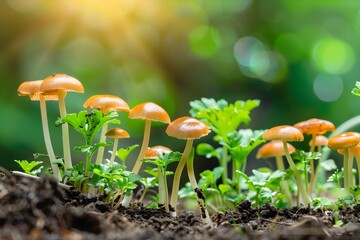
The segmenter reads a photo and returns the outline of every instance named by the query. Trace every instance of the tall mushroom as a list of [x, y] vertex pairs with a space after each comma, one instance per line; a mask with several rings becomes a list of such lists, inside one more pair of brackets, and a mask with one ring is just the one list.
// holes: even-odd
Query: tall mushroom
[[[284, 172], [285, 170], [283, 159], [283, 157], [285, 153], [284, 147], [282, 141], [277, 140], [273, 140], [269, 142], [260, 147], [256, 155], [256, 158], [268, 158], [275, 157], [277, 168], [279, 170]], [[292, 207], [292, 196], [289, 190], [289, 186], [288, 186], [287, 182], [282, 179], [282, 187], [285, 194], [288, 199], [288, 205]], [[287, 143], [288, 150], [290, 154], [294, 152], [296, 150], [293, 145]]]
[[114, 138], [113, 148], [111, 157], [109, 163], [110, 167], [111, 166], [113, 165], [117, 150], [118, 144], [118, 140], [121, 138], [129, 138], [130, 136], [126, 130], [119, 128], [113, 128], [111, 129], [105, 133], [105, 136], [110, 138]]
[[[316, 136], [319, 135], [325, 134], [327, 132], [331, 132], [335, 130], [335, 125], [331, 122], [326, 120], [315, 118], [311, 118], [311, 119], [304, 121], [298, 123], [293, 126], [297, 128], [303, 133], [306, 134], [311, 135], [311, 139], [309, 143], [310, 147], [310, 152], [314, 152], [315, 148], [315, 144]], [[310, 161], [310, 167], [311, 171], [310, 178], [310, 186], [313, 186], [316, 180], [315, 177], [315, 170], [314, 161]]]
[[[84, 109], [91, 109], [89, 108], [101, 110], [100, 111], [105, 115], [110, 111], [122, 111], [129, 112], [130, 110], [129, 106], [128, 105], [124, 100], [119, 97], [112, 95], [94, 95], [87, 99], [83, 105]], [[95, 164], [100, 164], [103, 162], [104, 148], [105, 147], [100, 147], [98, 150], [96, 159]], [[108, 128], [108, 124], [105, 124], [102, 128], [102, 129], [99, 142], [105, 142], [106, 138], [105, 133], [107, 132]]]
[[352, 165], [354, 154], [353, 150], [349, 150], [351, 149], [358, 144], [359, 144], [360, 140], [359, 137], [354, 134], [350, 132], [344, 132], [346, 133], [339, 134], [331, 137], [328, 142], [328, 147], [331, 149], [338, 150], [338, 152], [344, 156], [344, 189], [348, 191], [349, 189], [352, 185]]
[[[67, 113], [66, 112], [65, 99], [67, 92], [76, 92], [83, 93], [84, 89], [80, 81], [75, 78], [65, 74], [54, 74], [44, 79], [40, 87], [40, 92], [43, 94], [54, 94], [58, 96], [59, 109], [60, 113], [60, 117], [64, 117]], [[69, 137], [68, 124], [64, 123], [62, 126], [62, 132], [63, 148], [64, 160], [65, 170], [72, 167], [70, 147]]]
[[210, 130], [208, 126], [204, 123], [194, 118], [190, 117], [182, 117], [175, 120], [168, 125], [166, 132], [169, 136], [174, 137], [180, 139], [186, 140], [186, 145], [181, 158], [175, 171], [174, 175], [173, 184], [170, 203], [170, 214], [175, 217], [176, 215], [176, 207], [178, 198], [178, 194], [181, 174], [186, 163], [187, 165], [187, 170], [189, 179], [193, 189], [196, 192], [197, 200], [201, 210], [201, 215], [203, 223], [212, 225], [212, 223], [205, 205], [205, 198], [200, 188], [198, 187], [193, 168], [193, 158], [189, 158], [190, 153], [192, 149], [194, 139], [200, 138], [209, 134]]
[[138, 157], [137, 158], [134, 166], [132, 170], [133, 173], [138, 174], [142, 164], [142, 160], [143, 160], [147, 149], [149, 144], [150, 135], [151, 127], [151, 122], [153, 121], [162, 122], [168, 124], [170, 123], [170, 118], [166, 111], [163, 108], [156, 104], [151, 102], [146, 102], [141, 104], [137, 105], [130, 110], [129, 114], [129, 118], [134, 119], [140, 119], [145, 120], [144, 135], [143, 140]]
[[56, 159], [54, 151], [51, 142], [47, 117], [46, 101], [53, 100], [58, 100], [57, 95], [51, 95], [53, 94], [45, 95], [40, 94], [40, 86], [43, 80], [37, 80], [35, 81], [30, 81], [22, 83], [18, 88], [17, 92], [19, 96], [29, 96], [31, 101], [39, 101], [40, 103], [41, 118], [45, 145], [49, 158], [54, 177], [59, 181], [61, 180], [61, 175], [58, 166], [54, 162]]
[[295, 178], [299, 189], [299, 195], [303, 201], [305, 205], [310, 203], [311, 199], [306, 190], [302, 184], [301, 178], [297, 168], [289, 153], [288, 147], [287, 144], [288, 141], [303, 141], [303, 135], [300, 130], [294, 127], [286, 125], [280, 125], [282, 126], [277, 126], [272, 128], [268, 130], [263, 134], [263, 138], [266, 140], [281, 140], [283, 143], [286, 158], [288, 162], [294, 173]]
[[[151, 122], [153, 121], [162, 122], [168, 124], [170, 123], [170, 117], [164, 109], [158, 105], [152, 102], [144, 102], [146, 103], [139, 104], [132, 108], [129, 113], [129, 119], [138, 119], [145, 120], [144, 134], [142, 143], [139, 154], [136, 160], [132, 170], [133, 174], [138, 174], [142, 164], [142, 160], [143, 160], [147, 149], [149, 144], [151, 127]], [[129, 195], [125, 195], [121, 205], [128, 208], [130, 202], [132, 198], [132, 193]]]

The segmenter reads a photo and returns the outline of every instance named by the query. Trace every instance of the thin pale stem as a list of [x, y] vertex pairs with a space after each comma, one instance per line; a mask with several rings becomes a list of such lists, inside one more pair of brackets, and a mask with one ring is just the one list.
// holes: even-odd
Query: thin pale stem
[[304, 187], [301, 183], [301, 178], [296, 166], [291, 157], [288, 150], [287, 143], [284, 139], [283, 141], [284, 149], [286, 158], [290, 166], [293, 170], [296, 181], [298, 186], [299, 192], [299, 196], [301, 196], [302, 200], [303, 200], [305, 205], [309, 204], [311, 201], [311, 200]]
[[354, 155], [351, 153], [349, 153], [348, 158], [349, 163], [348, 166], [348, 179], [349, 189], [353, 187], [354, 186], [353, 181], [354, 183], [353, 178], [353, 171], [352, 173], [353, 165]]
[[[307, 189], [309, 194], [311, 194], [311, 189], [314, 183], [315, 179], [315, 171], [314, 160], [312, 160], [314, 159], [310, 160], [310, 188]], [[310, 141], [310, 152], [313, 153], [315, 149], [315, 144], [316, 134], [314, 134], [313, 133], [312, 138]]]
[[357, 165], [358, 181], [357, 184], [359, 187], [360, 183], [360, 156], [358, 155], [355, 156]]
[[197, 199], [198, 204], [200, 208], [202, 221], [204, 224], [213, 225], [212, 221], [208, 212], [206, 208], [205, 201], [205, 197], [202, 192], [200, 188], [199, 188], [195, 177], [193, 163], [194, 159], [195, 158], [192, 157], [188, 158], [186, 166], [187, 166], [187, 171], [190, 182], [194, 191], [195, 191]]
[[226, 148], [224, 147], [223, 149], [221, 162], [221, 166], [224, 168], [222, 174], [222, 180], [223, 184], [226, 184], [227, 183], [228, 175], [228, 166], [227, 168], [228, 163], [227, 161], [228, 157], [228, 153]]
[[145, 124], [143, 141], [141, 147], [139, 154], [137, 158], [134, 166], [132, 170], [133, 173], [138, 174], [142, 164], [142, 160], [143, 160], [147, 149], [149, 144], [150, 135], [151, 125], [151, 121], [149, 120], [145, 120]]
[[164, 176], [160, 167], [158, 167], [158, 183], [159, 199], [159, 204], [164, 205], [165, 203], [165, 189]]
[[191, 150], [192, 149], [193, 141], [192, 139], [188, 139], [186, 143], [186, 145], [181, 158], [178, 164], [174, 174], [173, 180], [172, 191], [170, 201], [170, 212], [173, 217], [176, 217], [176, 210], [178, 198], [178, 194], [181, 176], [182, 172], [184, 168]]
[[[97, 156], [96, 159], [95, 164], [102, 164], [103, 162], [104, 153], [105, 147], [99, 147], [97, 152]], [[102, 128], [99, 142], [102, 143], [106, 141], [106, 137], [105, 135], [107, 131], [108, 127], [108, 124], [104, 124]]]
[[[72, 167], [71, 155], [70, 148], [69, 131], [68, 127], [68, 123], [65, 123], [60, 126], [62, 126], [62, 130], [63, 150], [65, 170]], [[66, 92], [64, 91], [59, 91], [59, 98], [58, 100], [60, 113], [60, 117], [62, 118], [66, 116], [67, 112], [66, 113], [65, 100]]]
[[114, 140], [112, 154], [109, 162], [109, 166], [112, 166], [114, 162], [116, 156], [118, 145], [118, 138], [115, 138]]
[[43, 133], [45, 144], [49, 158], [54, 177], [59, 181], [61, 180], [61, 175], [59, 170], [58, 165], [54, 164], [56, 158], [52, 145], [50, 137], [47, 115], [46, 104], [44, 96], [40, 95], [40, 104], [41, 116], [43, 131]]
[[348, 175], [349, 161], [348, 162], [349, 158], [348, 150], [346, 147], [344, 150], [344, 165], [343, 169], [344, 175], [344, 188], [347, 192], [349, 189], [349, 179]]
[[[310, 184], [310, 194], [312, 193], [317, 182], [317, 181], [321, 167], [321, 164], [323, 155], [322, 154], [318, 160], [318, 163], [316, 168], [315, 171], [314, 179], [313, 180]], [[321, 146], [318, 146], [318, 150], [317, 150], [320, 154], [321, 150]]]

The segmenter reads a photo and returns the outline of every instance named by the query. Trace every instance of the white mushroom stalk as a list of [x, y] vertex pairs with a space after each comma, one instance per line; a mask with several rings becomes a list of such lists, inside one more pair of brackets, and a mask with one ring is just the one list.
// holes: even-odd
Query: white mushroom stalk
[[[64, 163], [65, 169], [71, 168], [72, 166], [71, 153], [70, 149], [69, 130], [68, 123], [64, 123], [61, 125], [62, 131], [63, 151]], [[61, 118], [65, 117], [67, 113], [66, 111], [65, 100], [66, 92], [60, 90], [59, 93], [59, 101], [58, 99], [60, 115]]]

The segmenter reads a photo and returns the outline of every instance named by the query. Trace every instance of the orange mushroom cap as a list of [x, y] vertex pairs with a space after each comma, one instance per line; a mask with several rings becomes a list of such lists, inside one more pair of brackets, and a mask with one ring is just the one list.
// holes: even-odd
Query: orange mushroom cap
[[147, 102], [137, 105], [130, 110], [129, 114], [129, 118], [134, 119], [139, 119], [155, 121], [161, 122], [169, 124], [171, 121], [169, 116], [165, 110], [163, 108], [156, 104], [151, 102]]
[[343, 149], [352, 147], [360, 143], [358, 142], [360, 141], [358, 137], [354, 135], [346, 133], [341, 133], [343, 134], [336, 135], [330, 138], [328, 142], [328, 147], [331, 149]]
[[167, 153], [172, 152], [172, 150], [166, 147], [159, 145], [152, 147], [147, 149], [145, 154], [145, 158], [148, 159], [157, 159], [158, 157], [158, 153], [163, 154]]
[[[40, 99], [40, 87], [43, 81], [44, 80], [36, 80], [32, 81], [22, 82], [18, 88], [17, 92], [19, 96], [29, 96], [30, 100], [35, 101], [39, 101]], [[43, 94], [45, 100], [58, 100], [58, 96], [53, 94]]]
[[[320, 147], [328, 144], [328, 138], [322, 135], [318, 135], [315, 137], [315, 141], [314, 146], [320, 146]], [[310, 140], [309, 144], [311, 147], [312, 142]]]
[[303, 135], [300, 130], [294, 127], [287, 125], [281, 125], [272, 128], [266, 131], [263, 135], [263, 139], [268, 140], [276, 140], [295, 141], [303, 141], [304, 138]]
[[129, 112], [130, 110], [129, 106], [128, 105], [124, 100], [119, 97], [112, 95], [94, 95], [87, 99], [83, 105], [84, 108], [87, 109], [93, 108], [94, 109], [98, 109], [104, 113], [105, 114], [106, 114], [110, 111], [122, 111]]
[[[267, 158], [279, 156], [284, 156], [285, 154], [284, 146], [282, 142], [282, 141], [277, 140], [273, 140], [273, 141], [267, 143], [260, 147], [256, 155], [256, 158]], [[287, 144], [289, 152], [290, 153], [296, 152], [295, 151], [295, 147], [292, 145], [288, 143]]]
[[327, 132], [331, 132], [335, 130], [335, 127], [333, 123], [329, 121], [315, 118], [311, 118], [311, 119], [304, 121], [298, 123], [294, 125], [294, 127], [298, 128], [301, 132], [309, 135], [318, 134], [323, 134]]
[[40, 87], [40, 92], [45, 93], [51, 93], [56, 94], [60, 91], [71, 92], [76, 92], [83, 93], [84, 91], [83, 85], [82, 85], [80, 81], [73, 77], [65, 74], [54, 74], [44, 79]]
[[130, 137], [129, 133], [125, 130], [120, 128], [114, 128], [110, 129], [110, 130], [106, 132], [105, 136], [109, 137], [110, 138], [128, 138]]
[[180, 139], [196, 139], [200, 138], [209, 134], [210, 130], [210, 129], [206, 124], [199, 120], [191, 117], [182, 117], [175, 120], [169, 124], [166, 130], [166, 132], [169, 136], [174, 137]]

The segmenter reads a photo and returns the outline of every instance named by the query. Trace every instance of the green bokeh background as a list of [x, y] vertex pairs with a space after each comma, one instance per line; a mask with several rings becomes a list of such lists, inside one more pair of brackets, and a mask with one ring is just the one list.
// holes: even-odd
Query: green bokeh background
[[[261, 106], [252, 113], [252, 121], [249, 127], [263, 129], [282, 124], [292, 124], [314, 117], [330, 120], [336, 125], [360, 113], [359, 100], [349, 93], [360, 75], [359, 45], [360, 29], [360, 2], [349, 0], [171, 0], [61, 0], [55, 1], [41, 0], [2, 0], [0, 4], [1, 25], [0, 40], [0, 76], [2, 85], [0, 89], [0, 136], [1, 165], [11, 169], [16, 169], [13, 159], [31, 159], [34, 152], [45, 152], [41, 128], [38, 102], [32, 102], [27, 98], [17, 96], [16, 91], [19, 84], [25, 81], [41, 79], [54, 73], [65, 73], [75, 77], [84, 84], [85, 94], [70, 93], [67, 97], [68, 112], [76, 112], [82, 109], [83, 102], [93, 94], [114, 94], [126, 100], [131, 107], [145, 101], [155, 102], [168, 111], [172, 119], [189, 114], [189, 101], [204, 97], [223, 98], [230, 102], [240, 99], [261, 99]], [[175, 150], [182, 151], [185, 142], [167, 137], [164, 126], [160, 124], [153, 128], [150, 145], [164, 144]], [[132, 138], [121, 143], [126, 146], [132, 143], [141, 143], [143, 125], [141, 121], [128, 120], [126, 114], [120, 113], [121, 127], [128, 130]], [[61, 130], [50, 123], [52, 139], [56, 153], [61, 155]], [[53, 123], [58, 115], [57, 103], [52, 102], [48, 104], [48, 119]], [[72, 146], [84, 144], [77, 133], [71, 132]]]

